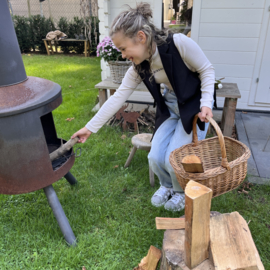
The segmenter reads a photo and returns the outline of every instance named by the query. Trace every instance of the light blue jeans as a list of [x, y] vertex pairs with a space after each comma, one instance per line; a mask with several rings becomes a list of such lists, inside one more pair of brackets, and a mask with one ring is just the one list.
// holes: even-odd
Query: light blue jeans
[[[164, 95], [165, 102], [171, 114], [169, 118], [165, 121], [162, 124], [157, 130], [152, 141], [151, 151], [148, 155], [149, 165], [154, 173], [156, 174], [159, 180], [161, 185], [170, 188], [177, 192], [183, 192], [183, 191], [177, 180], [176, 176], [172, 167], [169, 161], [169, 157], [171, 152], [176, 149], [184, 145], [192, 142], [192, 137], [193, 131], [189, 134], [186, 133], [183, 127], [178, 108], [177, 99], [174, 92], [169, 92], [165, 88]], [[209, 123], [205, 123], [205, 130], [201, 131], [197, 126], [198, 139], [201, 140], [205, 138], [208, 129]]]

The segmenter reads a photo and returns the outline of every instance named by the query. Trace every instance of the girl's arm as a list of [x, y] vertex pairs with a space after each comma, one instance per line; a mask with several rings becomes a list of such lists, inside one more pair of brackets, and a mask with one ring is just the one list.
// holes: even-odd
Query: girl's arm
[[90, 133], [96, 133], [115, 113], [121, 108], [123, 104], [128, 98], [132, 93], [139, 83], [137, 79], [136, 81], [137, 76], [133, 68], [134, 67], [130, 67], [125, 76], [120, 87], [116, 91], [103, 105], [94, 117], [87, 123], [85, 127], [73, 134], [71, 138], [78, 136], [80, 138], [78, 142], [85, 142], [87, 138], [92, 134]]

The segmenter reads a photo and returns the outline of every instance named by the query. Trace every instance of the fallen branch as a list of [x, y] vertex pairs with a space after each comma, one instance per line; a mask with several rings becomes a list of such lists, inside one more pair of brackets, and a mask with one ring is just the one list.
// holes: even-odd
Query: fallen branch
[[150, 124], [148, 124], [139, 118], [137, 120], [142, 124], [148, 126]]
[[50, 160], [52, 161], [58, 158], [64, 154], [64, 153], [68, 151], [78, 142], [79, 138], [77, 137], [73, 139], [71, 139], [67, 142], [59, 147], [59, 148], [54, 151], [55, 152], [50, 153]]

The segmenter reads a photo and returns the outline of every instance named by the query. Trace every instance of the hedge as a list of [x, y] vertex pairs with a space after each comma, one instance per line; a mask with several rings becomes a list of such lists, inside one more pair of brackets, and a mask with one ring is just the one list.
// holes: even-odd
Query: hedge
[[[37, 50], [41, 52], [46, 53], [46, 49], [43, 40], [48, 32], [53, 31], [57, 29], [63, 32], [70, 38], [75, 38], [75, 34], [84, 34], [84, 24], [82, 19], [75, 17], [69, 21], [66, 17], [61, 17], [58, 23], [54, 24], [51, 19], [48, 19], [39, 15], [28, 17], [14, 15], [13, 20], [15, 31], [17, 35], [19, 46], [22, 53], [30, 52], [31, 50], [35, 51]], [[92, 26], [91, 41], [90, 55], [95, 55], [97, 45], [99, 42], [99, 33], [98, 22], [99, 22], [97, 18], [91, 17]], [[65, 53], [67, 53], [74, 50], [77, 53], [81, 54], [84, 50], [84, 46], [83, 42], [60, 42], [61, 50]], [[94, 23], [96, 23], [97, 43], [95, 40]]]

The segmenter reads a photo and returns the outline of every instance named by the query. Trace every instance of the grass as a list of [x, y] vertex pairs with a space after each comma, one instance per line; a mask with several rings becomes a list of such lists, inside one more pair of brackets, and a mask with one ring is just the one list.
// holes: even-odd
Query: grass
[[[121, 139], [122, 133], [120, 129], [104, 126], [97, 134], [93, 134], [86, 143], [74, 148], [82, 147], [82, 156], [77, 158], [71, 172], [77, 179], [79, 183], [75, 187], [70, 186], [66, 180], [62, 179], [53, 185], [78, 241], [77, 247], [68, 247], [50, 208], [42, 190], [26, 194], [16, 195], [0, 195], [0, 269], [46, 269], [81, 270], [83, 265], [88, 269], [132, 270], [146, 254], [151, 245], [162, 248], [163, 231], [155, 230], [155, 217], [179, 217], [185, 213], [170, 213], [161, 208], [153, 208], [150, 203], [150, 198], [159, 185], [156, 180], [156, 189], [150, 188], [147, 161], [147, 153], [143, 151], [137, 151], [129, 168], [123, 168], [131, 146], [130, 138], [133, 134], [126, 133], [126, 139]], [[91, 110], [94, 105], [98, 92], [94, 87], [100, 80], [100, 58], [36, 55], [32, 56], [22, 55], [28, 76], [42, 77], [58, 83], [62, 86], [63, 103], [53, 113], [58, 136], [67, 139], [76, 131], [85, 125], [94, 114]], [[218, 211], [222, 213], [238, 211], [247, 221], [251, 220], [249, 225], [256, 245], [261, 256], [265, 269], [270, 269], [270, 186], [254, 186], [247, 196], [233, 191], [212, 200], [212, 211]], [[69, 122], [64, 119], [73, 117], [73, 121]]]

